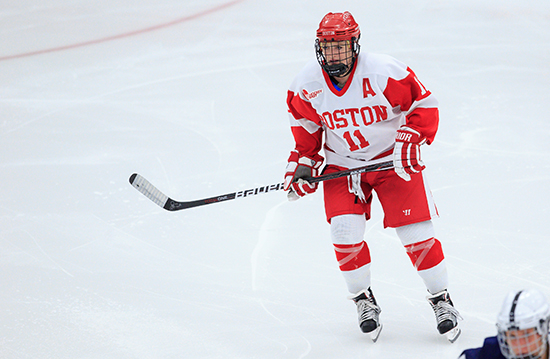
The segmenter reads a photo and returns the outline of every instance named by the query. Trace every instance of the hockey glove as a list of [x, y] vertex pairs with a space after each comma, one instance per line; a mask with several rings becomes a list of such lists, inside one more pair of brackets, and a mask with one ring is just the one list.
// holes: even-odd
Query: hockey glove
[[300, 156], [296, 150], [292, 150], [290, 155], [286, 169], [284, 185], [284, 190], [289, 192], [287, 196], [290, 201], [296, 200], [308, 194], [313, 193], [318, 189], [318, 183], [312, 184], [302, 179], [305, 177], [313, 177], [318, 175], [318, 168], [322, 165], [324, 158], [318, 154], [311, 158]]
[[394, 169], [397, 174], [406, 181], [410, 181], [411, 177], [409, 176], [412, 174], [418, 173], [425, 168], [420, 156], [420, 145], [424, 144], [426, 140], [420, 133], [406, 126], [402, 126], [397, 132], [396, 141], [393, 154]]

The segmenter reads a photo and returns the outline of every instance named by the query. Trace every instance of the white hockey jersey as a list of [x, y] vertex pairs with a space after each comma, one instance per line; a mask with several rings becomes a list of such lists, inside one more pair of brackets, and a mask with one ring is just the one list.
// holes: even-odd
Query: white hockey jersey
[[325, 155], [327, 163], [347, 168], [352, 168], [391, 160], [397, 129], [404, 124], [418, 131], [426, 139], [428, 144], [432, 142], [438, 127], [438, 117], [437, 100], [424, 87], [410, 68], [390, 56], [370, 53], [360, 53], [350, 76], [344, 88], [339, 90], [315, 60], [308, 63], [295, 79], [289, 88], [287, 100], [292, 132], [296, 142], [296, 150], [303, 156], [313, 157], [318, 154], [324, 142]]

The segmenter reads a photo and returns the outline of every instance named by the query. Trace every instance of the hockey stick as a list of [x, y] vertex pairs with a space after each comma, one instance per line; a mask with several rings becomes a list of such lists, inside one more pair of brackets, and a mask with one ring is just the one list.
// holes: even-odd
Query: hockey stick
[[[230, 200], [281, 190], [283, 189], [283, 183], [279, 183], [255, 188], [247, 190], [235, 192], [209, 198], [182, 202], [171, 199], [159, 190], [141, 175], [135, 173], [130, 176], [129, 181], [132, 186], [152, 201], [161, 207], [169, 211], [175, 211]], [[393, 166], [393, 161], [383, 162], [384, 163], [375, 164], [357, 168], [340, 171], [314, 177], [306, 177], [305, 180], [311, 183], [315, 183], [360, 173], [392, 168]]]

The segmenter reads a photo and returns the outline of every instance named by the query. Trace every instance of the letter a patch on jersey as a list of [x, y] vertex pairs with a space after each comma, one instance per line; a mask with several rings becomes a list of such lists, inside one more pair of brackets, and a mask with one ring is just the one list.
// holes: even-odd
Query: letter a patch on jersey
[[374, 97], [376, 94], [372, 88], [369, 78], [364, 78], [363, 81], [363, 92], [364, 98], [366, 98], [370, 95]]

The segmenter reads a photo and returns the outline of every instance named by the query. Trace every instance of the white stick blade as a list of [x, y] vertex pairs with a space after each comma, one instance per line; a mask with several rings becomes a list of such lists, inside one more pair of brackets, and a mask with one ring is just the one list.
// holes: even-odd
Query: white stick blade
[[165, 205], [169, 198], [169, 197], [164, 194], [160, 191], [147, 180], [143, 177], [138, 174], [135, 174], [130, 177], [130, 182], [134, 188], [135, 188], [144, 195], [159, 206], [164, 208]]

